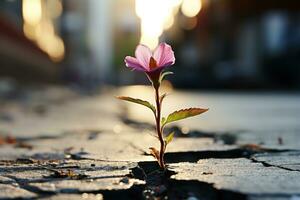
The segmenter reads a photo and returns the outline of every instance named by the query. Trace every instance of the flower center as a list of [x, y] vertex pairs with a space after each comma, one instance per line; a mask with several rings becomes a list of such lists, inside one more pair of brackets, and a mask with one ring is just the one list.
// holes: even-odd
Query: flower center
[[157, 63], [155, 59], [152, 57], [151, 57], [149, 62], [149, 66], [150, 70], [151, 70], [157, 67]]

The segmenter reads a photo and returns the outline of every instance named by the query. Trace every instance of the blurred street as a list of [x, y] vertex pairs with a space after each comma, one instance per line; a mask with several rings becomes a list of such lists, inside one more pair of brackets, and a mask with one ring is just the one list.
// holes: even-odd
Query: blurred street
[[[117, 198], [120, 194], [126, 199], [160, 196], [167, 194], [172, 199], [195, 197], [199, 199], [282, 199], [300, 198], [300, 167], [299, 163], [300, 153], [300, 125], [298, 121], [300, 117], [300, 94], [255, 93], [249, 94], [235, 93], [182, 91], [163, 89], [170, 92], [164, 105], [165, 113], [182, 106], [196, 105], [200, 107], [209, 107], [210, 111], [194, 119], [171, 125], [168, 129], [176, 131], [174, 142], [168, 147], [166, 158], [170, 170], [176, 174], [169, 178], [168, 183], [161, 183], [154, 185], [159, 189], [151, 190], [154, 186], [147, 181], [149, 167], [157, 165], [147, 149], [151, 146], [158, 146], [156, 138], [152, 136], [154, 129], [149, 111], [138, 105], [120, 102], [113, 97], [125, 93], [134, 96], [152, 96], [151, 88], [143, 86], [104, 89], [97, 94], [81, 94], [67, 88], [47, 86], [40, 88], [27, 88], [17, 92], [13, 89], [1, 94], [0, 131], [0, 199], [26, 198], [49, 199]], [[145, 179], [137, 174], [136, 169], [144, 170]], [[149, 190], [151, 194], [144, 194]]]

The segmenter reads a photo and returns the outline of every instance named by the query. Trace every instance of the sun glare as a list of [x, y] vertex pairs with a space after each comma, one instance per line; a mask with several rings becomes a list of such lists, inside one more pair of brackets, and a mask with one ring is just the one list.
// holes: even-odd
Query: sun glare
[[194, 17], [198, 14], [201, 9], [202, 3], [201, 5], [201, 0], [135, 0], [135, 7], [137, 16], [141, 19], [141, 32], [140, 43], [149, 46], [152, 50], [156, 47], [159, 42], [159, 38], [162, 34], [164, 30], [171, 28], [174, 23], [174, 19], [179, 10], [181, 5], [181, 10], [184, 15], [188, 17]]
[[159, 41], [159, 38], [165, 29], [167, 29], [171, 27], [173, 23], [175, 14], [174, 9], [180, 6], [181, 0], [143, 0], [136, 0], [135, 3], [137, 16], [141, 19], [141, 34], [140, 43], [144, 44], [148, 46], [152, 49], [156, 47]]

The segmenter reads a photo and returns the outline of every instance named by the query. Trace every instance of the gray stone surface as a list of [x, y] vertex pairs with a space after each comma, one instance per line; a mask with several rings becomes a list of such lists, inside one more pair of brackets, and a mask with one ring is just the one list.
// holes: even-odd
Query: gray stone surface
[[[147, 167], [153, 166], [154, 159], [148, 155], [149, 147], [158, 147], [158, 141], [153, 135], [153, 117], [147, 109], [141, 106], [119, 101], [113, 97], [117, 95], [125, 95], [148, 99], [152, 99], [153, 91], [148, 87], [135, 86], [108, 90], [96, 95], [82, 95], [66, 88], [50, 87], [22, 91], [20, 95], [12, 99], [1, 99], [0, 118], [0, 199], [14, 198], [61, 199], [98, 199], [112, 198], [114, 194], [122, 194], [132, 200], [132, 195], [145, 192], [152, 187], [148, 180], [156, 173], [147, 174]], [[183, 199], [193, 198], [193, 188], [200, 191], [207, 189], [207, 196], [197, 199], [215, 199], [226, 191], [244, 195], [252, 200], [284, 199], [295, 200], [300, 197], [300, 103], [300, 95], [292, 94], [252, 93], [218, 93], [178, 91], [170, 91], [173, 95], [167, 96], [163, 107], [165, 115], [176, 109], [195, 106], [211, 109], [200, 117], [175, 123], [179, 126], [173, 142], [168, 146], [166, 158], [170, 162], [169, 169], [178, 173], [170, 177], [170, 181], [186, 180], [190, 185]], [[164, 190], [171, 191], [178, 186], [156, 185], [153, 190], [161, 196]], [[146, 175], [148, 181], [138, 180]], [[134, 170], [138, 169], [139, 173], [133, 174]], [[138, 163], [142, 161], [149, 164]]]
[[267, 166], [276, 166], [287, 170], [296, 171], [300, 172], [300, 151], [290, 151], [286, 152], [276, 153], [271, 153], [257, 154], [252, 157], [253, 160], [257, 162], [260, 162]]
[[192, 179], [213, 184], [215, 188], [228, 190], [256, 196], [271, 196], [274, 194], [285, 196], [300, 195], [300, 173], [297, 171], [291, 171], [272, 166], [268, 167], [263, 166], [261, 163], [255, 163], [248, 159], [242, 158], [238, 159], [210, 159], [200, 160], [196, 163], [188, 163], [172, 164], [170, 167], [179, 173], [170, 178], [181, 180], [190, 180]]

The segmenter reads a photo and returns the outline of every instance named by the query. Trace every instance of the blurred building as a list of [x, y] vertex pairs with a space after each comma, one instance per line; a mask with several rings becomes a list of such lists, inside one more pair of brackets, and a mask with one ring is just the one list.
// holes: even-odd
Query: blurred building
[[227, 88], [240, 89], [259, 88], [286, 89], [300, 88], [300, 3], [296, 0], [243, 0], [239, 1], [229, 0], [171, 0], [165, 1], [155, 0], [25, 0], [2, 0], [0, 4], [0, 58], [1, 64], [0, 75], [14, 77], [18, 79], [62, 81], [92, 87], [96, 87], [104, 83], [115, 84], [119, 85], [145, 83], [146, 79], [138, 73], [133, 73], [124, 68], [124, 56], [133, 55], [135, 47], [138, 43], [144, 43], [154, 48], [159, 41], [166, 41], [174, 47], [176, 55], [176, 67], [171, 68], [177, 75], [172, 81], [176, 87], [195, 88]]
[[[201, 10], [195, 19], [186, 17], [181, 11], [177, 17], [178, 25], [182, 27], [183, 33], [177, 31], [176, 37], [181, 37], [180, 42], [176, 42], [177, 58], [177, 63], [178, 67], [173, 69], [179, 72], [173, 81], [179, 86], [200, 88], [237, 88], [241, 89], [250, 88], [268, 88], [277, 89], [284, 88], [288, 89], [295, 88], [300, 88], [300, 45], [300, 2], [291, 0], [284, 1], [278, 0], [268, 0], [264, 1], [246, 0], [241, 1], [225, 0], [211, 0], [209, 1], [202, 1], [202, 6]], [[196, 27], [190, 29], [189, 25], [196, 23]], [[171, 33], [166, 32], [166, 38]]]
[[26, 35], [22, 29], [27, 27], [23, 26], [22, 10], [22, 6], [21, 1], [1, 1], [0, 4], [0, 62], [1, 66], [0, 71], [0, 76], [13, 77], [17, 78], [18, 80], [27, 81], [37, 80], [40, 81], [57, 81], [59, 74], [59, 70], [58, 66], [53, 63], [48, 56], [46, 52], [30, 39]]

